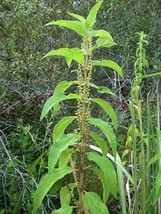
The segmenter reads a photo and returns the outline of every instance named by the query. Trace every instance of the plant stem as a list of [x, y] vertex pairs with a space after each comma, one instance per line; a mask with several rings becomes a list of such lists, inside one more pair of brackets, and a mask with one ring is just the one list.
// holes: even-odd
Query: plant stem
[[[83, 207], [83, 194], [87, 187], [88, 175], [88, 170], [85, 174], [85, 168], [87, 164], [87, 157], [86, 153], [88, 152], [89, 148], [89, 138], [88, 123], [88, 119], [90, 115], [90, 105], [89, 88], [89, 84], [91, 77], [92, 66], [91, 65], [91, 39], [89, 35], [87, 35], [82, 44], [82, 50], [85, 59], [83, 64], [79, 65], [78, 74], [78, 80], [79, 94], [81, 98], [78, 102], [77, 118], [79, 135], [80, 133], [81, 137], [81, 141], [79, 144], [77, 149], [79, 158], [78, 157], [79, 161], [79, 167], [78, 165], [79, 171], [78, 179], [79, 185], [78, 183], [79, 192], [78, 190], [79, 196], [79, 200], [78, 204], [79, 206], [78, 213], [80, 214], [84, 212]], [[86, 173], [86, 178], [85, 176]]]

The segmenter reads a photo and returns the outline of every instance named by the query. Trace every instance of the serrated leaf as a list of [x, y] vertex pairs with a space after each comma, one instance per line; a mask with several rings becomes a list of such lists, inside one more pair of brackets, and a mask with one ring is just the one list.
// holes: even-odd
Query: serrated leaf
[[45, 196], [55, 182], [56, 182], [62, 178], [66, 175], [72, 172], [72, 168], [68, 167], [64, 167], [66, 168], [56, 169], [52, 170], [52, 172], [47, 174], [43, 177], [38, 185], [34, 198], [34, 212], [35, 214], [37, 210], [40, 206]]
[[61, 93], [57, 93], [59, 94], [55, 94], [48, 99], [45, 104], [42, 111], [40, 119], [41, 121], [44, 118], [51, 109], [52, 108], [56, 106], [61, 102], [66, 100], [75, 99], [79, 99], [80, 97], [80, 96], [76, 94], [72, 94], [72, 93], [67, 95], [67, 96]]
[[[110, 191], [117, 199], [117, 178], [116, 173], [114, 167], [110, 161], [109, 162], [108, 158], [103, 157], [98, 154], [99, 153], [93, 152], [89, 152], [88, 155], [87, 154], [89, 160], [95, 162], [100, 168], [104, 174], [107, 181], [107, 185], [105, 182], [104, 187], [108, 188], [109, 193]], [[108, 184], [108, 187], [107, 186]]]
[[85, 206], [88, 210], [89, 208], [90, 214], [97, 214], [95, 213], [102, 214], [109, 214], [109, 212], [106, 206], [102, 201], [100, 197], [97, 193], [91, 192], [87, 192], [83, 197], [83, 202], [84, 208]]
[[117, 72], [122, 78], [123, 76], [122, 69], [118, 64], [111, 60], [103, 60], [101, 61], [93, 61], [93, 65], [96, 66], [104, 66], [110, 68], [111, 68]]
[[56, 141], [59, 136], [64, 133], [65, 129], [71, 124], [76, 117], [77, 116], [64, 116], [55, 126], [53, 130], [53, 140]]
[[45, 103], [43, 107], [43, 108], [40, 119], [41, 120], [44, 118], [54, 105], [57, 104], [62, 101], [66, 98], [66, 95], [65, 95], [61, 93], [57, 93], [59, 94], [55, 94], [48, 99]]
[[92, 50], [94, 50], [101, 47], [106, 48], [112, 47], [113, 46], [117, 44], [112, 40], [107, 37], [100, 37], [96, 40], [95, 45], [96, 46], [93, 46]]
[[[120, 158], [118, 154], [119, 153], [116, 153], [116, 157], [114, 157], [109, 153], [107, 153], [107, 157], [117, 165], [122, 171], [125, 175], [131, 182], [134, 186], [134, 180], [130, 174], [122, 164], [120, 160]], [[93, 150], [98, 152], [102, 154], [102, 150], [99, 148], [93, 145], [90, 145], [90, 148]]]
[[74, 150], [72, 149], [67, 149], [63, 151], [62, 152], [59, 157], [59, 168], [67, 166], [67, 165], [71, 158], [71, 156]]
[[64, 150], [68, 148], [68, 146], [74, 145], [75, 143], [76, 142], [80, 140], [80, 135], [72, 133], [65, 135], [61, 135], [54, 143], [51, 147], [49, 152], [48, 161], [48, 166], [49, 174], [53, 170], [58, 160], [60, 155]]
[[65, 27], [74, 31], [79, 35], [83, 37], [87, 36], [86, 35], [86, 30], [85, 26], [82, 22], [78, 21], [61, 20], [60, 20], [56, 21], [53, 21], [47, 24], [46, 23], [46, 27], [48, 25], [58, 25], [62, 27]]
[[76, 48], [59, 48], [61, 49], [53, 50], [51, 51], [46, 54], [43, 58], [53, 56], [62, 56], [66, 58], [67, 64], [69, 68], [72, 61], [73, 60], [79, 63], [80, 64], [82, 64], [84, 61], [84, 56], [81, 50], [82, 49]]
[[159, 153], [155, 155], [150, 161], [148, 165], [148, 167], [155, 162], [161, 158], [161, 153]]
[[100, 98], [92, 98], [92, 100], [91, 98], [92, 102], [96, 103], [101, 107], [102, 107], [105, 112], [109, 115], [114, 125], [115, 129], [117, 128], [117, 117], [115, 112], [111, 105], [106, 101]]
[[77, 14], [68, 12], [69, 15], [75, 18], [81, 22], [83, 24], [85, 24], [85, 20], [86, 22], [85, 18]]
[[88, 15], [86, 19], [85, 25], [86, 25], [87, 30], [91, 30], [95, 22], [98, 11], [103, 1], [102, 0], [100, 1], [93, 6]]
[[101, 138], [98, 134], [94, 133], [90, 133], [90, 135], [94, 140], [102, 151], [103, 156], [106, 157], [108, 151], [108, 147], [106, 142], [105, 142], [103, 138]]
[[96, 88], [98, 92], [98, 93], [105, 94], [103, 93], [109, 94], [115, 96], [116, 96], [110, 89], [105, 86], [98, 86], [92, 83], [88, 84], [91, 86], [89, 87]]
[[117, 145], [116, 138], [116, 137], [112, 129], [109, 124], [101, 119], [95, 118], [89, 118], [89, 123], [92, 125], [96, 126], [101, 129], [101, 130], [104, 134], [108, 140], [112, 149], [114, 156], [116, 156]]
[[70, 204], [71, 199], [71, 195], [73, 191], [73, 190], [76, 186], [76, 184], [74, 183], [70, 183], [72, 184], [68, 184], [68, 186], [62, 187], [60, 191], [60, 199], [61, 205], [63, 208], [64, 204], [65, 206]]
[[55, 210], [50, 214], [72, 214], [72, 210], [73, 210], [71, 206], [64, 206], [60, 208], [61, 209]]
[[103, 201], [106, 205], [109, 196], [109, 192], [110, 194], [109, 189], [108, 182], [105, 175], [103, 171], [92, 167], [92, 169], [90, 170], [94, 171], [101, 180], [103, 187]]
[[99, 93], [104, 94], [104, 93], [109, 94], [115, 96], [116, 96], [110, 89], [105, 86], [99, 86], [97, 90]]
[[112, 41], [110, 42], [114, 42], [112, 37], [110, 33], [108, 31], [102, 30], [99, 30], [95, 31], [91, 31], [91, 36], [94, 37], [105, 37], [109, 39], [110, 40]]
[[69, 87], [73, 85], [78, 84], [78, 81], [76, 80], [74, 81], [63, 81], [59, 82], [55, 88], [54, 93], [54, 94], [58, 93], [62, 93], [66, 91]]

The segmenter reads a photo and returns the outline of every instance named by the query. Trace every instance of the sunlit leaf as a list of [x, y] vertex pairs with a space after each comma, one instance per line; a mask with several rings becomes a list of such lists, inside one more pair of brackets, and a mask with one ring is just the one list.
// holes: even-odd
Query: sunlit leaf
[[48, 25], [58, 25], [62, 27], [65, 27], [74, 31], [81, 36], [84, 37], [86, 36], [86, 30], [85, 26], [82, 22], [78, 21], [61, 20], [60, 20], [56, 21], [53, 21], [47, 24], [46, 23], [46, 27]]
[[110, 33], [108, 31], [102, 30], [99, 30], [95, 31], [91, 31], [92, 38], [93, 37], [105, 37], [109, 39], [110, 40], [112, 41], [110, 42], [114, 42], [112, 37]]
[[72, 168], [68, 167], [64, 167], [66, 168], [56, 169], [52, 170], [51, 173], [46, 174], [41, 180], [37, 188], [34, 198], [34, 212], [35, 214], [37, 210], [40, 206], [45, 196], [55, 182], [56, 182], [62, 178], [67, 174], [71, 173], [72, 172]]
[[116, 137], [112, 129], [109, 124], [101, 119], [95, 118], [89, 118], [89, 123], [92, 125], [96, 126], [101, 129], [104, 134], [108, 140], [112, 149], [114, 156], [116, 155], [117, 146]]
[[62, 207], [70, 204], [71, 199], [71, 195], [73, 191], [73, 190], [76, 186], [76, 184], [74, 183], [70, 183], [72, 184], [68, 184], [68, 186], [62, 187], [60, 191], [60, 199], [61, 205]]
[[96, 41], [95, 46], [93, 46], [92, 50], [94, 50], [101, 47], [106, 48], [112, 47], [113, 46], [117, 44], [114, 42], [114, 41], [107, 37], [99, 37]]
[[91, 30], [95, 22], [98, 11], [103, 1], [102, 0], [100, 1], [93, 6], [88, 15], [86, 19], [85, 25], [86, 25], [87, 30]]
[[61, 209], [55, 210], [50, 214], [72, 214], [72, 210], [73, 210], [71, 206], [64, 206], [60, 208]]
[[60, 135], [64, 133], [65, 129], [70, 125], [68, 124], [71, 124], [76, 117], [77, 116], [64, 116], [55, 126], [53, 130], [53, 140], [56, 141], [56, 140]]
[[115, 112], [111, 105], [106, 101], [100, 98], [92, 98], [92, 100], [91, 98], [92, 102], [96, 103], [101, 107], [103, 108], [106, 113], [107, 114], [109, 115], [116, 129], [117, 127], [117, 117]]
[[105, 175], [106, 181], [107, 179], [107, 183], [106, 185], [105, 183], [106, 189], [108, 184], [108, 191], [110, 191], [114, 196], [115, 197], [117, 198], [117, 178], [115, 170], [113, 165], [108, 159], [108, 158], [103, 157], [98, 154], [99, 153], [93, 152], [89, 152], [88, 155], [87, 154], [89, 160], [95, 162], [100, 168]]
[[47, 53], [44, 57], [45, 59], [45, 57], [56, 56], [63, 56], [68, 60], [66, 60], [69, 68], [70, 66], [70, 64], [72, 61], [73, 60], [81, 64], [82, 64], [84, 60], [84, 56], [81, 50], [82, 49], [76, 48], [59, 48], [61, 49], [53, 50]]
[[67, 90], [70, 86], [77, 84], [78, 84], [78, 81], [77, 80], [73, 81], [65, 81], [67, 80], [59, 82], [55, 88], [54, 92], [55, 94], [58, 93], [62, 93]]
[[48, 99], [43, 107], [43, 108], [40, 119], [41, 120], [44, 118], [54, 105], [62, 101], [66, 98], [66, 95], [65, 95], [61, 93], [57, 93], [59, 94], [55, 94]]
[[75, 99], [79, 99], [80, 97], [80, 96], [76, 94], [71, 94], [73, 93], [66, 95], [65, 95], [61, 93], [55, 94], [54, 92], [54, 95], [49, 98], [46, 102], [43, 108], [40, 119], [41, 120], [46, 116], [51, 109], [52, 108], [57, 105], [61, 102], [66, 100]]
[[90, 134], [90, 135], [94, 140], [102, 151], [103, 156], [106, 157], [108, 151], [108, 147], [107, 144], [104, 139], [100, 137], [101, 136], [93, 132], [91, 133]]
[[67, 166], [67, 165], [69, 162], [71, 158], [72, 154], [74, 150], [75, 149], [67, 149], [63, 151], [62, 152], [59, 157], [59, 168]]
[[105, 94], [103, 93], [109, 94], [115, 96], [116, 96], [110, 89], [105, 86], [98, 86], [92, 83], [88, 84], [91, 86], [89, 87], [96, 88], [98, 92], [98, 93]]
[[89, 208], [90, 214], [97, 214], [95, 213], [102, 214], [109, 214], [109, 212], [106, 206], [102, 201], [100, 197], [97, 193], [91, 192], [87, 192], [83, 197], [83, 204], [88, 210]]
[[68, 12], [69, 15], [75, 18], [84, 24], [85, 24], [85, 20], [86, 22], [85, 18], [77, 14]]
[[[130, 174], [122, 164], [120, 160], [120, 158], [118, 154], [119, 153], [116, 153], [116, 157], [113, 156], [109, 153], [107, 153], [107, 157], [118, 166], [129, 180], [130, 180], [133, 185], [134, 185], [134, 180]], [[93, 150], [98, 152], [102, 154], [102, 150], [99, 148], [93, 145], [90, 145], [90, 148]]]
[[110, 68], [111, 68], [117, 72], [122, 78], [123, 76], [122, 69], [118, 64], [111, 60], [103, 60], [101, 61], [93, 61], [93, 65], [96, 66], [104, 66]]
[[62, 135], [54, 142], [50, 149], [48, 159], [48, 168], [49, 172], [53, 172], [52, 171], [54, 168], [58, 160], [61, 153], [70, 146], [75, 144], [76, 142], [80, 140], [80, 135], [72, 133], [73, 134]]

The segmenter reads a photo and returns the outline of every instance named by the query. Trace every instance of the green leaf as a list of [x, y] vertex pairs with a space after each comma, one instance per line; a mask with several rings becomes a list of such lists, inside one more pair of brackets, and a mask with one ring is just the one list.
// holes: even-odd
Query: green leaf
[[117, 44], [112, 40], [107, 37], [100, 37], [96, 40], [95, 45], [94, 47], [93, 45], [92, 51], [96, 49], [101, 47], [106, 48], [112, 47], [113, 46]]
[[159, 153], [155, 155], [150, 161], [148, 165], [148, 167], [155, 162], [161, 158], [161, 153]]
[[56, 87], [55, 86], [54, 94], [58, 93], [62, 93], [66, 91], [69, 87], [73, 85], [78, 84], [78, 83], [77, 79], [76, 81], [63, 81], [58, 83]]
[[53, 140], [56, 141], [59, 136], [64, 133], [65, 129], [71, 124], [76, 117], [77, 116], [64, 116], [55, 126], [53, 130]]
[[76, 186], [76, 184], [74, 183], [70, 183], [72, 184], [68, 184], [68, 186], [62, 187], [60, 191], [60, 197], [61, 205], [63, 208], [64, 204], [65, 206], [70, 204], [71, 199], [71, 195], [73, 191], [73, 190]]
[[46, 54], [43, 58], [53, 56], [64, 56], [66, 59], [68, 67], [70, 67], [70, 65], [72, 61], [73, 60], [79, 63], [80, 64], [82, 64], [84, 61], [84, 56], [81, 50], [82, 49], [76, 48], [59, 48], [61, 49], [53, 50], [51, 51]]
[[81, 23], [85, 25], [85, 20], [86, 22], [85, 18], [77, 14], [68, 12], [69, 15], [75, 18], [81, 22]]
[[54, 105], [57, 104], [62, 101], [66, 98], [66, 95], [65, 95], [61, 93], [57, 94], [55, 94], [48, 99], [45, 104], [42, 111], [40, 119], [41, 120], [44, 118]]
[[111, 60], [103, 60], [101, 61], [93, 61], [93, 65], [96, 66], [103, 66], [114, 69], [122, 78], [123, 76], [122, 69], [118, 64]]
[[117, 117], [115, 112], [111, 105], [106, 101], [100, 98], [92, 98], [92, 100], [93, 102], [98, 104], [99, 106], [103, 108], [105, 112], [109, 115], [114, 125], [115, 129], [117, 128]]
[[[120, 158], [118, 154], [119, 153], [116, 153], [116, 157], [114, 157], [109, 153], [107, 153], [107, 157], [117, 165], [122, 171], [125, 175], [131, 182], [134, 186], [134, 180], [130, 174], [122, 164], [120, 160]], [[99, 148], [93, 145], [90, 145], [90, 148], [93, 150], [98, 152], [102, 154], [102, 150]]]
[[91, 86], [89, 87], [96, 88], [98, 92], [98, 93], [105, 94], [103, 93], [109, 94], [115, 96], [116, 96], [110, 89], [105, 86], [98, 86], [92, 83], [88, 84]]
[[90, 11], [88, 16], [87, 16], [85, 24], [87, 29], [87, 30], [91, 30], [95, 22], [98, 11], [103, 1], [102, 0], [100, 1], [94, 5]]
[[67, 149], [65, 150], [60, 154], [59, 159], [59, 168], [67, 166], [67, 165], [71, 158], [71, 156], [74, 150], [72, 149]]
[[116, 156], [117, 145], [116, 138], [116, 137], [112, 129], [109, 124], [101, 119], [95, 118], [89, 118], [89, 123], [92, 125], [96, 126], [101, 129], [101, 130], [104, 134], [108, 140], [112, 149], [114, 156]]
[[96, 31], [91, 31], [91, 36], [94, 37], [105, 37], [109, 39], [110, 40], [112, 40], [110, 41], [114, 43], [113, 39], [111, 35], [108, 31], [102, 30], [98, 30]]
[[73, 99], [79, 99], [80, 97], [80, 96], [76, 94], [72, 94], [72, 93], [67, 95], [67, 96], [61, 93], [57, 93], [59, 94], [55, 94], [48, 99], [45, 104], [42, 111], [40, 119], [41, 121], [44, 118], [51, 109], [52, 108], [56, 106], [62, 101]]
[[36, 167], [40, 162], [43, 158], [43, 156], [48, 152], [47, 151], [43, 152], [36, 160], [34, 160], [32, 164], [29, 168], [29, 170], [30, 174], [31, 174], [36, 171]]
[[52, 170], [51, 173], [46, 174], [41, 180], [39, 184], [38, 185], [34, 198], [34, 214], [40, 206], [45, 196], [55, 182], [56, 182], [62, 178], [66, 175], [72, 172], [72, 168], [68, 167], [64, 167], [66, 168], [56, 169]]
[[89, 208], [90, 214], [97, 214], [95, 213], [102, 214], [109, 214], [109, 212], [106, 206], [102, 201], [100, 197], [97, 193], [91, 192], [87, 192], [83, 197], [83, 202], [84, 208], [85, 206], [88, 210]]
[[156, 178], [155, 185], [155, 193], [156, 193], [154, 198], [154, 202], [152, 203], [155, 203], [161, 196], [161, 170], [159, 170], [159, 171]]
[[108, 148], [107, 144], [106, 143], [103, 138], [101, 138], [98, 134], [94, 133], [90, 133], [90, 135], [101, 149], [102, 151], [103, 156], [106, 157], [107, 156]]
[[92, 167], [91, 170], [94, 171], [101, 180], [103, 187], [103, 202], [106, 203], [107, 203], [107, 202], [109, 195], [109, 189], [108, 182], [105, 175], [103, 171]]
[[64, 206], [59, 209], [58, 210], [54, 210], [51, 214], [72, 214], [72, 207], [68, 206]]
[[[127, 214], [126, 198], [125, 185], [124, 176], [122, 171], [120, 167], [118, 166], [120, 165], [116, 165], [117, 167], [117, 176], [118, 180], [119, 194], [119, 198], [121, 207], [121, 211], [123, 214]], [[116, 160], [121, 163], [121, 159], [118, 154], [117, 152], [116, 156]]]
[[74, 143], [80, 140], [80, 135], [71, 133], [66, 135], [61, 135], [54, 143], [51, 147], [49, 153], [48, 162], [48, 166], [49, 174], [53, 170], [58, 160], [61, 153], [70, 146], [74, 144], [76, 144]]
[[89, 152], [88, 155], [88, 159], [91, 161], [95, 162], [101, 169], [104, 174], [107, 181], [107, 185], [105, 182], [104, 187], [109, 189], [107, 190], [112, 193], [114, 196], [115, 197], [117, 198], [117, 178], [116, 173], [114, 167], [110, 161], [109, 162], [108, 158], [103, 157], [98, 154], [99, 153], [93, 152]]
[[76, 21], [63, 20], [59, 20], [57, 21], [53, 21], [45, 25], [45, 26], [50, 25], [58, 25], [62, 27], [65, 27], [74, 31], [81, 36], [84, 37], [86, 36], [86, 30], [85, 26], [82, 22]]

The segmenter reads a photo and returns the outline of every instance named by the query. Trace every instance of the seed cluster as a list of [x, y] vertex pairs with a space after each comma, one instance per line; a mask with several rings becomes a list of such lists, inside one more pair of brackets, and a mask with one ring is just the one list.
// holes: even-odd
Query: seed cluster
[[88, 162], [87, 157], [87, 152], [88, 154], [90, 148], [89, 145], [89, 127], [88, 120], [90, 116], [90, 108], [91, 102], [89, 85], [90, 83], [92, 70], [91, 49], [91, 38], [92, 37], [88, 36], [83, 40], [81, 47], [82, 52], [84, 56], [84, 62], [78, 66], [77, 74], [78, 84], [78, 91], [81, 98], [78, 100], [77, 107], [77, 112], [76, 112], [78, 128], [76, 130], [78, 134], [80, 134], [81, 138], [80, 142], [77, 143], [75, 147], [75, 170], [77, 181], [77, 185], [79, 189], [80, 192], [87, 190], [89, 178]]

